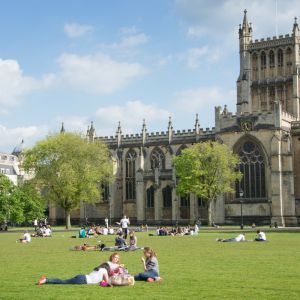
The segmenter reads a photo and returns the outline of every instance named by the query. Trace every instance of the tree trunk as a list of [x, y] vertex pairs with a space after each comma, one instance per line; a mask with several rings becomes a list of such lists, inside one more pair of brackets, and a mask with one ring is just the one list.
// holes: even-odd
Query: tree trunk
[[65, 210], [65, 219], [66, 229], [71, 229], [71, 222], [70, 211]]
[[214, 204], [213, 206], [214, 202], [213, 199], [210, 199], [208, 205], [208, 226], [212, 226], [214, 223], [214, 217], [213, 219], [214, 213]]

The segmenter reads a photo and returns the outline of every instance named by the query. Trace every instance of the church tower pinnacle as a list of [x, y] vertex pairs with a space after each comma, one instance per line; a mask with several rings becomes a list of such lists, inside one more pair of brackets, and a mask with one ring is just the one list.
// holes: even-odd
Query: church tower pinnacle
[[249, 45], [252, 40], [252, 30], [251, 23], [248, 23], [247, 14], [247, 10], [244, 10], [244, 15], [242, 27], [240, 24], [239, 33], [239, 37], [240, 59], [240, 73], [237, 82], [237, 113], [240, 114], [246, 112], [251, 112], [251, 104], [250, 81], [250, 54], [248, 50]]

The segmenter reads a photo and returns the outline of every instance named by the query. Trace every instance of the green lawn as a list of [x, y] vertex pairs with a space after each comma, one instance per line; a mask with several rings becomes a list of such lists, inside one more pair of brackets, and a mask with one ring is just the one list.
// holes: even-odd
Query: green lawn
[[[122, 287], [106, 288], [90, 285], [35, 285], [38, 279], [42, 273], [49, 277], [69, 278], [75, 275], [89, 273], [94, 267], [108, 258], [109, 252], [72, 252], [68, 248], [85, 241], [69, 237], [74, 233], [63, 232], [57, 233], [51, 238], [33, 238], [31, 244], [16, 244], [15, 240], [19, 237], [20, 233], [8, 233], [0, 234], [0, 260], [1, 264], [0, 281], [0, 299], [153, 299], [283, 299], [287, 300], [300, 298], [300, 233], [268, 233], [269, 243], [219, 243], [215, 241], [216, 237], [229, 237], [236, 234], [212, 232], [203, 232], [199, 236], [167, 237], [150, 237], [145, 233], [137, 233], [140, 245], [151, 246], [156, 250], [160, 264], [161, 276], [165, 279], [163, 284], [138, 282], [132, 287]], [[142, 251], [127, 253], [121, 252], [121, 260], [133, 275], [141, 270], [140, 258]], [[106, 244], [112, 244], [114, 237], [107, 236], [103, 239]], [[98, 239], [88, 239], [89, 244], [96, 244]], [[255, 233], [247, 233], [247, 238], [252, 239]]]

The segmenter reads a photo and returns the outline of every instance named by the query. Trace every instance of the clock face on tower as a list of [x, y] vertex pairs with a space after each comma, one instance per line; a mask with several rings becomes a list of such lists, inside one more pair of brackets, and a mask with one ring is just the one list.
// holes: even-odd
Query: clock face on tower
[[249, 120], [242, 120], [240, 124], [242, 132], [243, 131], [251, 131], [252, 129], [252, 122]]

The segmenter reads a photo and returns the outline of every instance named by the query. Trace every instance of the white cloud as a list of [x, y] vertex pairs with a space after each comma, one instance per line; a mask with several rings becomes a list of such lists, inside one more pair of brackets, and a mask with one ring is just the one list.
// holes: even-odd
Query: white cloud
[[120, 43], [118, 46], [118, 47], [123, 48], [127, 48], [136, 47], [143, 44], [147, 43], [149, 39], [149, 37], [143, 33], [140, 33], [138, 34], [126, 36], [122, 38]]
[[146, 119], [147, 124], [156, 123], [161, 121], [165, 123], [168, 118], [171, 114], [170, 112], [164, 109], [160, 108], [155, 105], [150, 104], [146, 104], [138, 100], [134, 101], [129, 101], [123, 105], [113, 105], [99, 108], [95, 114], [97, 118], [101, 123], [101, 127], [106, 128], [110, 127], [115, 129], [117, 122], [120, 121], [122, 126], [123, 131], [127, 133], [131, 133], [140, 132], [142, 125], [142, 120]]
[[188, 37], [193, 38], [198, 38], [204, 36], [209, 32], [207, 28], [200, 26], [192, 26], [188, 27], [187, 33]]
[[[0, 59], [0, 105], [5, 106], [13, 106], [17, 104], [23, 100], [25, 96], [35, 91], [49, 88], [53, 86], [56, 79], [56, 76], [53, 74], [46, 74], [40, 78], [36, 78], [24, 75], [22, 70], [19, 64], [16, 60], [6, 60]], [[0, 114], [7, 114], [8, 111], [0, 107]]]
[[136, 34], [138, 31], [136, 27], [134, 26], [130, 27], [122, 27], [120, 30], [121, 34], [125, 35], [128, 34]]
[[10, 150], [5, 150], [8, 151], [12, 151], [15, 146], [19, 144], [23, 138], [25, 143], [26, 147], [30, 146], [36, 141], [41, 138], [45, 137], [46, 133], [48, 132], [48, 128], [45, 126], [38, 126], [40, 127], [34, 126], [24, 127], [8, 128], [2, 125], [0, 125], [0, 145], [1, 149], [12, 149]]
[[0, 104], [7, 105], [15, 105], [23, 96], [39, 87], [39, 82], [35, 79], [31, 77], [24, 76], [22, 71], [17, 61], [13, 60], [4, 60], [0, 59]]
[[201, 62], [201, 59], [205, 59], [203, 57], [209, 54], [207, 45], [203, 47], [199, 48], [194, 48], [188, 49], [186, 57], [186, 59], [188, 67], [193, 68], [198, 68]]
[[107, 94], [112, 93], [128, 85], [133, 80], [147, 73], [147, 71], [140, 63], [130, 63], [117, 61], [102, 53], [98, 53], [93, 55], [81, 56], [73, 54], [66, 54], [61, 55], [58, 61], [61, 68], [61, 76], [60, 80], [64, 83], [69, 85], [74, 88], [83, 90], [89, 93], [102, 94]]
[[74, 22], [72, 23], [68, 23], [64, 25], [64, 33], [70, 38], [77, 38], [82, 37], [87, 34], [92, 32], [93, 31], [93, 27], [91, 25], [87, 25], [79, 24]]
[[221, 88], [215, 87], [199, 87], [201, 88], [187, 90], [178, 92], [176, 96], [175, 105], [178, 111], [187, 112], [189, 113], [194, 112], [199, 112], [204, 109], [208, 107], [211, 111], [214, 106], [226, 104], [235, 102], [235, 91], [223, 91], [219, 89]]

